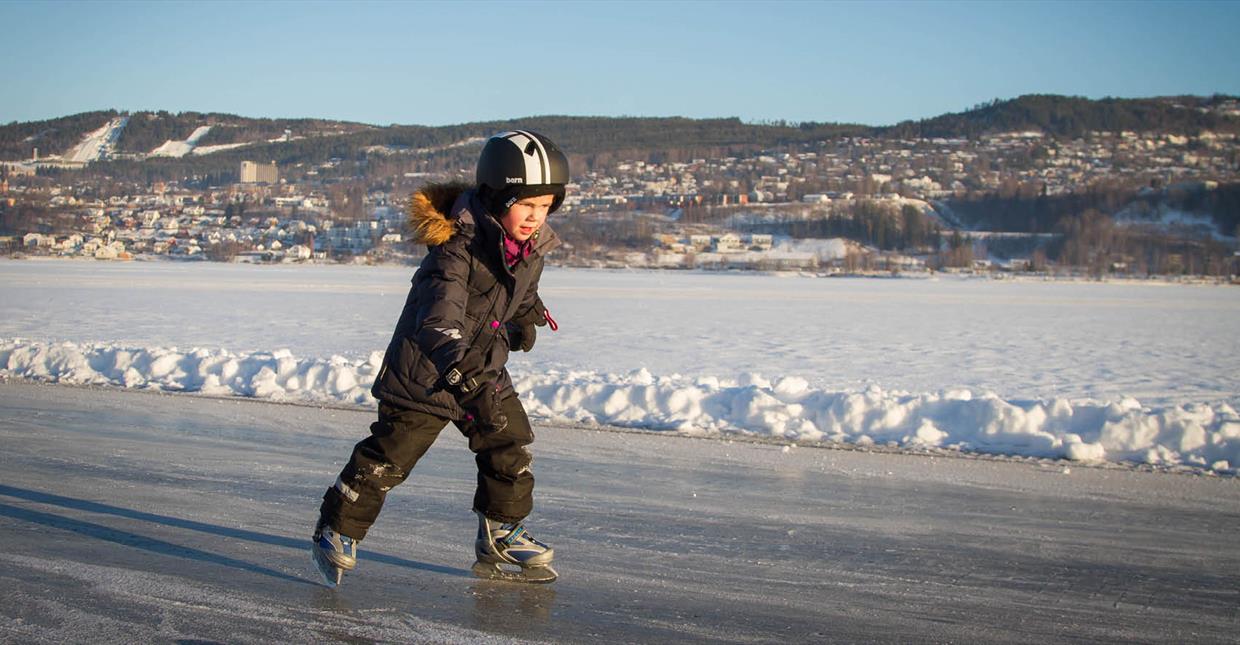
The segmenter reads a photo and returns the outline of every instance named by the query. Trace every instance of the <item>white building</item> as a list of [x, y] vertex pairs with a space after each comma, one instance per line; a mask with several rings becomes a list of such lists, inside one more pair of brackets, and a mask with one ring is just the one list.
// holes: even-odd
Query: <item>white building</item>
[[240, 179], [241, 183], [263, 183], [274, 184], [278, 182], [278, 170], [274, 161], [264, 164], [248, 161], [242, 161], [240, 169]]
[[769, 250], [773, 247], [773, 236], [769, 234], [751, 234], [749, 237], [749, 247], [754, 250], [764, 251]]
[[102, 259], [107, 260], [118, 259], [126, 251], [123, 243], [119, 241], [114, 241], [108, 244], [101, 244], [94, 250], [93, 255], [96, 259]]
[[54, 237], [50, 236], [46, 236], [38, 233], [27, 233], [23, 238], [23, 245], [27, 248], [31, 248], [50, 247], [54, 245], [55, 241]]
[[376, 221], [361, 221], [351, 226], [334, 226], [330, 228], [326, 228], [315, 237], [315, 251], [362, 253], [372, 249], [381, 232]]
[[717, 253], [722, 253], [739, 252], [743, 250], [741, 246], [741, 240], [738, 235], [731, 233], [726, 233], [714, 239], [714, 251]]

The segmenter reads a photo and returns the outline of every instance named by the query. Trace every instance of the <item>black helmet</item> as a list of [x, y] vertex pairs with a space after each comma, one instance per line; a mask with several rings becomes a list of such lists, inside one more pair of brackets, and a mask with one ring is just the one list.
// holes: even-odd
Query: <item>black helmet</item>
[[493, 216], [502, 216], [513, 203], [526, 197], [548, 194], [556, 196], [550, 210], [554, 212], [562, 205], [569, 176], [568, 159], [551, 140], [544, 136], [528, 130], [516, 130], [493, 135], [485, 144], [477, 164], [476, 179], [480, 194]]

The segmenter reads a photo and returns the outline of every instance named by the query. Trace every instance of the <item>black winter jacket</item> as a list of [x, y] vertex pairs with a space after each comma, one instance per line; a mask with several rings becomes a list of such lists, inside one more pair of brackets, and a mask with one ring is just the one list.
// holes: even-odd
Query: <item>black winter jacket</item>
[[485, 209], [470, 186], [463, 184], [432, 184], [414, 194], [410, 210], [410, 223], [419, 242], [427, 243], [429, 251], [412, 279], [412, 286], [371, 393], [379, 400], [402, 408], [426, 412], [455, 420], [465, 416], [451, 392], [444, 387], [442, 376], [471, 349], [483, 357], [486, 378], [503, 393], [513, 387], [505, 366], [509, 351], [509, 324], [545, 324], [544, 309], [537, 291], [546, 253], [560, 244], [557, 236], [545, 223], [538, 232], [531, 253], [510, 270], [504, 263], [502, 226]]

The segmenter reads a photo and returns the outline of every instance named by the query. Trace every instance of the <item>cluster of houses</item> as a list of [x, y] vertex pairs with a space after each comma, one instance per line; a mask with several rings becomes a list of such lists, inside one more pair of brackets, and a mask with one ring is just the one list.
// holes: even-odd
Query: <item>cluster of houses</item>
[[1096, 132], [1080, 138], [1065, 140], [1034, 132], [1009, 132], [974, 138], [881, 139], [852, 137], [745, 157], [730, 157], [669, 163], [635, 161], [584, 173], [566, 204], [579, 208], [607, 209], [625, 206], [637, 209], [654, 204], [682, 205], [701, 204], [730, 206], [781, 203], [827, 204], [859, 198], [939, 200], [974, 192], [993, 192], [1014, 185], [1035, 185], [1042, 194], [1053, 195], [1079, 190], [1098, 180], [1167, 185], [1188, 180], [1234, 180], [1240, 173], [1236, 158], [1240, 145], [1235, 134], [1207, 132], [1191, 135]]
[[131, 259], [142, 254], [177, 258], [232, 259], [293, 262], [333, 256], [363, 254], [380, 244], [402, 241], [400, 210], [384, 204], [372, 207], [370, 218], [354, 222], [343, 222], [333, 219], [330, 203], [320, 195], [291, 195], [272, 197], [268, 187], [253, 187], [204, 194], [160, 185], [147, 192], [105, 199], [79, 199], [56, 187], [47, 205], [76, 212], [76, 226], [65, 232], [32, 232], [0, 239], [0, 247], [36, 254], [103, 259]]
[[[1039, 132], [1007, 132], [969, 139], [930, 138], [905, 140], [852, 137], [785, 147], [748, 156], [673, 162], [628, 161], [576, 175], [560, 217], [603, 210], [683, 214], [693, 207], [726, 206], [734, 225], [758, 223], [769, 217], [818, 217], [845, 212], [864, 202], [886, 203], [894, 213], [909, 204], [931, 217], [946, 217], [939, 201], [975, 192], [1036, 186], [1039, 194], [1052, 195], [1082, 189], [1097, 180], [1168, 186], [1184, 182], [1240, 181], [1240, 142], [1235, 134], [1204, 132], [1192, 135], [1095, 132], [1077, 139], [1051, 138]], [[332, 201], [331, 188], [307, 174], [305, 185], [278, 179], [277, 168], [254, 165], [245, 181], [228, 187], [192, 190], [176, 185], [130, 186], [128, 193], [99, 199], [100, 186], [74, 183], [74, 172], [64, 172], [52, 188], [0, 178], [0, 206], [36, 202], [55, 214], [74, 213], [75, 223], [43, 221], [16, 236], [0, 239], [0, 248], [56, 255], [120, 259], [146, 254], [172, 257], [290, 261], [358, 256], [400, 246], [404, 236], [400, 199], [372, 186], [361, 208], [343, 209]], [[812, 269], [823, 262], [822, 256], [774, 248], [770, 235], [741, 236], [716, 229], [709, 234], [684, 229], [675, 240], [658, 233], [648, 253], [659, 264], [736, 266], [748, 263]], [[939, 218], [946, 229], [956, 223]]]
[[[224, 222], [199, 220], [187, 225], [183, 231], [177, 219], [169, 218], [164, 225], [150, 228], [109, 228], [93, 233], [71, 233], [67, 235], [28, 233], [20, 237], [20, 247], [28, 253], [113, 260], [133, 259], [137, 255], [153, 255], [192, 259], [197, 258], [223, 259], [223, 255], [212, 255], [213, 249], [227, 243], [237, 244], [229, 257], [249, 257], [262, 260], [303, 261], [314, 256], [310, 245], [289, 242], [294, 237], [278, 226], [256, 224], [251, 222], [249, 226], [230, 226]], [[0, 240], [11, 246], [14, 240]]]
[[719, 234], [691, 234], [681, 237], [670, 235], [657, 235], [655, 249], [641, 262], [639, 258], [629, 258], [632, 264], [667, 268], [726, 269], [755, 270], [816, 270], [833, 259], [811, 251], [775, 249], [773, 235], [756, 233], [743, 235], [727, 232]]

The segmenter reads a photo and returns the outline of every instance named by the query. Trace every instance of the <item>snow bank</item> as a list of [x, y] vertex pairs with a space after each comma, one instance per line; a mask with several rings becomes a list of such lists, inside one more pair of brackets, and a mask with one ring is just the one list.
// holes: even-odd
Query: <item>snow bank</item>
[[132, 388], [193, 392], [215, 395], [232, 395], [286, 401], [375, 405], [368, 391], [382, 362], [382, 352], [375, 352], [365, 361], [352, 361], [336, 355], [328, 359], [295, 359], [289, 350], [243, 354], [197, 348], [183, 353], [176, 348], [128, 348], [110, 344], [28, 343], [17, 340], [0, 340], [0, 375], [50, 382], [92, 385], [113, 385]]
[[[752, 373], [732, 379], [656, 376], [644, 369], [627, 374], [555, 371], [514, 377], [530, 415], [556, 421], [660, 430], [698, 436], [744, 434], [795, 441], [826, 441], [911, 448], [943, 448], [1006, 455], [1191, 467], [1235, 474], [1240, 463], [1240, 415], [1226, 403], [1146, 408], [1130, 397], [1117, 402], [1009, 401], [990, 393], [963, 389], [917, 394], [884, 390], [875, 386], [862, 391], [830, 392], [811, 388], [806, 380], [793, 376], [772, 381]], [[287, 350], [237, 355], [224, 350], [125, 347], [109, 344], [44, 343], [0, 339], [0, 376], [51, 382], [116, 386], [250, 397], [282, 401], [376, 405], [368, 392], [382, 361], [382, 352], [372, 352], [366, 360], [296, 358]]]

